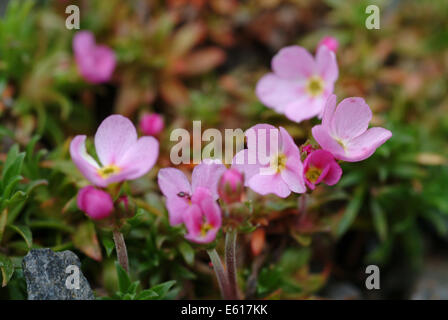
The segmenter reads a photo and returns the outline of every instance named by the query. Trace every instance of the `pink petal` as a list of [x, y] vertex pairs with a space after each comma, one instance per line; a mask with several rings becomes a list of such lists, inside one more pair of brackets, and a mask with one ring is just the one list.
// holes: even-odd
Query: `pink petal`
[[302, 97], [302, 98], [292, 102], [285, 107], [285, 114], [287, 118], [298, 123], [304, 120], [310, 119], [321, 114], [325, 104], [325, 99], [318, 97], [312, 98], [307, 95]]
[[297, 193], [302, 193], [306, 192], [305, 181], [304, 183], [303, 172], [303, 168], [301, 163], [298, 163], [300, 164], [295, 166], [291, 165], [287, 165], [287, 168], [285, 169], [281, 172], [281, 176], [283, 180], [288, 186], [291, 191]]
[[117, 166], [121, 168], [126, 173], [126, 180], [131, 180], [136, 179], [142, 176], [148, 172], [154, 165], [158, 157], [159, 149], [159, 143], [154, 137], [146, 136], [137, 140], [137, 141], [131, 148], [127, 150], [123, 157], [121, 157], [117, 163]]
[[245, 135], [247, 139], [248, 155], [247, 164], [251, 164], [268, 165], [270, 158], [273, 154], [277, 154], [282, 147], [279, 130], [273, 126], [268, 124], [258, 124], [246, 130]]
[[319, 46], [316, 57], [316, 72], [327, 82], [333, 83], [337, 80], [338, 76], [338, 68], [335, 55], [333, 51], [329, 50], [329, 48], [325, 46]]
[[365, 159], [371, 156], [379, 146], [380, 146], [390, 138], [391, 138], [392, 134], [389, 130], [379, 127], [375, 127], [369, 129], [361, 135], [352, 140], [348, 143], [346, 157], [342, 158], [342, 160], [353, 162], [360, 161]]
[[335, 161], [334, 161], [330, 163], [330, 168], [328, 172], [323, 180], [326, 184], [330, 186], [334, 185], [339, 181], [341, 177], [343, 172], [342, 169], [339, 164]]
[[219, 179], [224, 172], [225, 172], [226, 168], [222, 163], [217, 163], [212, 160], [208, 159], [204, 159], [201, 163], [194, 168], [192, 174], [192, 188], [194, 193], [197, 187], [203, 187], [209, 189], [214, 199], [218, 199], [218, 195], [217, 190]]
[[338, 159], [342, 159], [345, 155], [345, 151], [343, 147], [335, 140], [331, 137], [329, 133], [327, 128], [322, 125], [317, 125], [312, 128], [312, 134], [314, 138], [323, 149], [331, 153], [334, 157]]
[[128, 149], [131, 149], [137, 140], [137, 133], [135, 127], [129, 119], [120, 115], [111, 115], [104, 120], [99, 126], [95, 136], [95, 146], [97, 154], [103, 166], [118, 163], [126, 153]]
[[266, 195], [271, 193], [276, 195], [282, 198], [285, 198], [290, 195], [291, 192], [287, 183], [283, 181], [281, 174], [263, 175], [259, 174], [254, 176], [249, 180], [248, 185], [252, 190], [262, 195]]
[[335, 112], [337, 103], [337, 99], [336, 95], [332, 94], [327, 98], [327, 100], [324, 109], [322, 120], [322, 125], [328, 128], [330, 128], [331, 121]]
[[192, 190], [189, 182], [186, 176], [180, 170], [173, 168], [165, 168], [158, 171], [158, 183], [159, 187], [163, 194], [167, 197], [176, 197], [181, 192], [187, 193], [190, 195], [192, 194]]
[[192, 238], [193, 239], [199, 236], [200, 234], [201, 227], [203, 223], [203, 219], [201, 210], [199, 206], [195, 204], [193, 204], [189, 206], [189, 207], [185, 212], [184, 218], [184, 222], [188, 232], [188, 236]]
[[287, 131], [287, 130], [282, 127], [279, 128], [282, 143], [282, 147], [281, 149], [282, 153], [289, 157], [297, 157], [300, 162], [300, 151], [293, 139]]
[[248, 164], [249, 154], [248, 156], [249, 151], [247, 149], [243, 149], [245, 150], [242, 150], [236, 154], [232, 161], [232, 168], [234, 168], [238, 170], [244, 174], [245, 184], [245, 186], [248, 186], [248, 182], [252, 176], [253, 176], [259, 173], [262, 166], [258, 163], [254, 164]]
[[98, 173], [99, 166], [96, 162], [91, 156], [87, 154], [85, 145], [86, 135], [77, 135], [72, 141], [70, 145], [70, 152], [72, 160], [79, 170], [84, 176], [88, 180], [93, 184], [97, 186], [103, 187], [107, 186], [106, 181], [99, 176]]
[[166, 198], [166, 205], [169, 215], [169, 221], [171, 226], [177, 225], [183, 223], [184, 221], [184, 215], [185, 215], [187, 211], [191, 206], [186, 198], [182, 198], [177, 196], [171, 196]]
[[315, 65], [314, 59], [310, 53], [305, 49], [299, 46], [290, 46], [282, 49], [273, 57], [272, 62], [272, 69], [276, 75], [286, 79], [302, 79], [310, 76], [313, 72]]
[[338, 138], [345, 141], [356, 137], [365, 132], [372, 117], [372, 113], [369, 106], [365, 103], [364, 99], [356, 97], [351, 97], [341, 101], [337, 107], [330, 125], [333, 134]]
[[73, 49], [75, 53], [75, 55], [81, 55], [85, 53], [90, 51], [95, 45], [95, 39], [93, 33], [89, 31], [80, 31], [75, 34], [75, 35], [73, 39]]
[[281, 78], [273, 73], [269, 73], [261, 78], [258, 82], [256, 88], [256, 94], [260, 101], [265, 105], [276, 110], [278, 112], [282, 113], [284, 110], [286, 105], [296, 100], [301, 98], [304, 93], [303, 84], [301, 85], [298, 81], [294, 82], [286, 79]]

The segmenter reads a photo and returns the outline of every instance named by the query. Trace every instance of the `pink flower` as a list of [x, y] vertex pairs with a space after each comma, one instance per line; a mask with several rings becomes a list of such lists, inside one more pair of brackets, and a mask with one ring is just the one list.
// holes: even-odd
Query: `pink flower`
[[234, 158], [232, 166], [245, 174], [245, 185], [249, 187], [254, 191], [262, 195], [273, 193], [280, 197], [284, 198], [290, 195], [291, 191], [297, 193], [302, 193], [306, 191], [303, 175], [303, 168], [299, 149], [295, 144], [292, 138], [284, 128], [279, 129], [267, 124], [259, 124], [247, 130], [245, 134], [248, 139], [247, 143], [248, 148], [237, 153]]
[[221, 212], [220, 208], [213, 197], [209, 189], [198, 187], [191, 199], [191, 203], [185, 213], [185, 225], [187, 229], [186, 239], [198, 243], [211, 243], [216, 237], [216, 235], [220, 228], [222, 223]]
[[72, 141], [70, 147], [70, 152], [72, 160], [84, 176], [88, 180], [93, 184], [100, 187], [105, 187], [110, 184], [123, 181], [136, 179], [144, 175], [152, 168], [156, 161], [158, 156], [159, 143], [154, 137], [142, 137], [138, 140], [136, 129], [130, 120], [120, 115], [111, 115], [102, 122], [96, 132], [94, 141], [96, 152], [101, 163], [99, 165], [86, 151], [85, 143], [86, 135], [78, 135]]
[[142, 132], [144, 135], [157, 136], [164, 128], [164, 123], [163, 119], [160, 115], [156, 114], [146, 114], [141, 118], [140, 123], [140, 128]]
[[89, 31], [81, 31], [76, 33], [73, 40], [73, 47], [75, 58], [80, 74], [84, 77], [87, 82], [95, 84], [109, 81], [115, 68], [116, 62], [115, 53], [109, 47], [102, 45], [96, 45], [94, 35]]
[[214, 162], [211, 160], [207, 159], [193, 169], [192, 178], [192, 183], [191, 186], [186, 176], [180, 170], [173, 168], [165, 168], [160, 170], [158, 174], [158, 183], [161, 190], [166, 199], [166, 204], [169, 215], [170, 225], [176, 225], [184, 222], [185, 214], [192, 203], [192, 199], [198, 187], [209, 189], [211, 195], [214, 200], [218, 200], [217, 185], [220, 177], [226, 169], [223, 164]]
[[231, 204], [229, 203], [239, 202], [243, 193], [244, 179], [242, 173], [236, 169], [232, 168], [225, 171], [221, 177], [218, 184], [218, 193], [220, 198], [226, 203]]
[[322, 148], [332, 153], [336, 159], [352, 162], [361, 161], [371, 156], [375, 150], [390, 138], [392, 134], [389, 130], [379, 127], [375, 127], [368, 129], [368, 125], [372, 117], [372, 113], [369, 107], [362, 98], [353, 97], [342, 100], [336, 108], [336, 95], [331, 95], [328, 100], [325, 109], [321, 125], [317, 125], [312, 128], [312, 135]]
[[315, 186], [321, 182], [331, 186], [336, 184], [340, 179], [342, 175], [342, 170], [338, 163], [335, 160], [333, 156], [330, 152], [323, 150], [317, 150], [308, 155], [304, 162], [304, 169], [303, 169], [305, 181], [309, 188], [313, 190], [315, 189]]
[[325, 36], [324, 39], [323, 37], [319, 43], [318, 48], [322, 46], [326, 46], [329, 49], [335, 53], [336, 53], [339, 46], [339, 43], [337, 39], [333, 37], [329, 36]]
[[83, 211], [91, 218], [95, 220], [103, 219], [108, 217], [112, 212], [114, 208], [113, 205], [113, 201], [111, 197], [107, 192], [97, 189], [92, 186], [86, 186], [79, 190], [77, 198], [77, 204], [79, 208]]
[[280, 113], [284, 114], [291, 120], [299, 123], [304, 120], [309, 119], [315, 116], [321, 116], [327, 98], [333, 91], [334, 83], [338, 77], [338, 67], [334, 53], [325, 46], [318, 47], [315, 60], [306, 49], [298, 46], [290, 46], [282, 49], [276, 54], [272, 60], [272, 67], [273, 73], [269, 73], [261, 78], [257, 84], [256, 90], [256, 94], [262, 103]]

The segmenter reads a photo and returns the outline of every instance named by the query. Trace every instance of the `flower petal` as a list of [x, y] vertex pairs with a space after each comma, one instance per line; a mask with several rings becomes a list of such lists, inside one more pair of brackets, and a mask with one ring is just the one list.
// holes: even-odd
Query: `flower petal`
[[325, 46], [320, 46], [317, 51], [316, 58], [316, 72], [327, 82], [333, 83], [337, 80], [338, 76], [338, 66], [336, 61], [336, 57], [333, 51], [329, 50], [329, 48]]
[[191, 186], [187, 178], [182, 171], [174, 168], [165, 168], [158, 171], [158, 183], [159, 187], [163, 194], [167, 197], [175, 197], [181, 192], [187, 193], [191, 196], [192, 192]]
[[219, 198], [217, 191], [218, 183], [220, 178], [227, 168], [222, 164], [210, 159], [204, 159], [201, 163], [194, 168], [192, 174], [192, 186], [193, 194], [198, 187], [202, 187], [210, 190], [212, 196], [215, 200]]
[[137, 133], [135, 127], [129, 119], [120, 115], [111, 115], [104, 120], [100, 125], [95, 135], [95, 146], [97, 154], [103, 166], [112, 164], [116, 164], [137, 141]]
[[171, 196], [166, 198], [166, 205], [169, 215], [169, 221], [171, 226], [177, 225], [183, 223], [184, 221], [184, 217], [188, 210], [191, 206], [189, 204], [187, 199], [176, 196]]
[[253, 164], [248, 164], [249, 154], [248, 156], [249, 151], [248, 149], [244, 149], [237, 153], [234, 157], [232, 161], [232, 168], [234, 168], [244, 174], [245, 186], [248, 186], [248, 182], [252, 176], [253, 176], [259, 173], [262, 166], [257, 163]]
[[380, 127], [375, 127], [369, 129], [361, 135], [350, 141], [347, 147], [346, 157], [341, 159], [343, 160], [351, 162], [361, 161], [369, 157], [374, 153], [376, 149], [389, 139], [393, 134], [388, 130]]
[[281, 174], [283, 180], [288, 186], [291, 191], [297, 193], [302, 193], [306, 192], [305, 181], [304, 183], [303, 172], [303, 168], [301, 162], [300, 165], [298, 165], [294, 166], [290, 164], [286, 166], [288, 167], [282, 171]]
[[335, 140], [331, 137], [329, 133], [327, 128], [322, 125], [317, 125], [312, 128], [312, 134], [314, 138], [323, 149], [331, 153], [334, 157], [338, 159], [342, 159], [345, 155], [345, 151], [343, 147]]
[[271, 193], [276, 195], [282, 198], [285, 198], [290, 195], [291, 192], [287, 183], [283, 181], [281, 174], [268, 174], [264, 175], [258, 174], [249, 179], [248, 185], [252, 190], [262, 195], [266, 195]]
[[302, 79], [308, 77], [312, 74], [314, 70], [315, 64], [314, 60], [312, 56], [307, 50], [302, 47], [298, 46], [290, 46], [281, 49], [272, 59], [272, 69], [276, 75], [286, 79]]
[[343, 172], [342, 169], [339, 164], [335, 161], [334, 161], [330, 163], [330, 168], [328, 172], [323, 180], [327, 185], [332, 186], [336, 184], [340, 179], [342, 175]]
[[272, 108], [280, 113], [284, 112], [285, 106], [294, 101], [301, 98], [304, 93], [304, 85], [299, 82], [295, 81], [294, 82], [280, 77], [272, 73], [269, 73], [261, 78], [258, 82], [256, 88], [256, 94], [259, 99], [262, 103], [268, 107]]
[[337, 107], [330, 125], [331, 131], [336, 137], [344, 141], [346, 141], [354, 138], [365, 132], [372, 117], [372, 113], [370, 108], [362, 98], [356, 97], [351, 97], [341, 101]]
[[89, 52], [91, 49], [95, 47], [95, 39], [93, 34], [89, 31], [80, 31], [75, 34], [75, 35], [73, 39], [73, 50], [76, 56], [77, 55], [82, 55]]
[[330, 128], [331, 121], [335, 112], [337, 103], [337, 99], [336, 95], [332, 94], [327, 98], [327, 100], [324, 109], [322, 120], [322, 125], [328, 128]]
[[79, 170], [84, 176], [88, 180], [93, 184], [97, 186], [103, 187], [107, 186], [107, 182], [98, 175], [98, 171], [99, 167], [95, 160], [89, 155], [87, 153], [85, 145], [86, 135], [77, 135], [72, 141], [70, 145], [70, 152], [72, 160]]
[[321, 114], [325, 104], [324, 98], [320, 97], [311, 98], [310, 96], [303, 96], [302, 98], [294, 101], [289, 104], [285, 107], [285, 114], [287, 118], [298, 123], [305, 120], [312, 118]]
[[142, 176], [148, 172], [154, 165], [158, 157], [159, 149], [159, 143], [154, 137], [146, 136], [137, 140], [137, 142], [129, 149], [125, 153], [123, 157], [121, 157], [117, 163], [117, 166], [121, 168], [126, 175], [126, 180], [131, 180], [136, 179]]

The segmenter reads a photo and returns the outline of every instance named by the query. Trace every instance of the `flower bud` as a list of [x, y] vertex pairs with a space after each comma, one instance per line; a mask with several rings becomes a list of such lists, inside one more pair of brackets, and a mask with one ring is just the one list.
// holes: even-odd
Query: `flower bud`
[[326, 36], [320, 40], [318, 47], [324, 45], [329, 49], [335, 53], [336, 53], [339, 46], [339, 43], [337, 39], [333, 37], [329, 36]]
[[224, 202], [228, 204], [241, 201], [241, 197], [243, 193], [244, 179], [242, 173], [236, 169], [232, 168], [225, 171], [221, 177], [218, 184], [218, 192], [219, 196]]
[[157, 136], [164, 128], [164, 122], [162, 117], [158, 114], [153, 113], [155, 114], [147, 114], [142, 117], [140, 121], [140, 128], [142, 132], [144, 135]]
[[79, 208], [83, 211], [91, 218], [95, 220], [98, 220], [106, 218], [111, 214], [114, 208], [113, 201], [111, 197], [107, 192], [97, 189], [92, 186], [88, 186], [79, 190], [77, 198], [77, 204]]

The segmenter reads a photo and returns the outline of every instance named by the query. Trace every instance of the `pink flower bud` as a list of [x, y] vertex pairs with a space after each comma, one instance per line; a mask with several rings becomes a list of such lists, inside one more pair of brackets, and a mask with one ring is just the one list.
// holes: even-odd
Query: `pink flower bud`
[[153, 113], [155, 114], [148, 114], [144, 115], [140, 121], [140, 128], [142, 132], [144, 135], [157, 136], [164, 128], [164, 123], [163, 119], [160, 115]]
[[113, 201], [111, 197], [107, 192], [97, 189], [92, 186], [88, 186], [79, 190], [77, 198], [77, 204], [79, 208], [83, 211], [91, 218], [95, 220], [98, 220], [106, 218], [111, 214], [114, 208], [113, 205]]
[[324, 45], [329, 49], [335, 53], [336, 53], [339, 46], [339, 43], [337, 39], [333, 37], [329, 36], [326, 36], [320, 40], [318, 47]]
[[239, 202], [243, 193], [244, 179], [242, 173], [236, 169], [232, 168], [225, 171], [221, 177], [218, 184], [218, 193], [220, 198], [226, 203], [231, 204], [229, 203]]
[[302, 147], [302, 152], [305, 152], [307, 156], [308, 155], [310, 154], [314, 151], [316, 150], [309, 144]]

